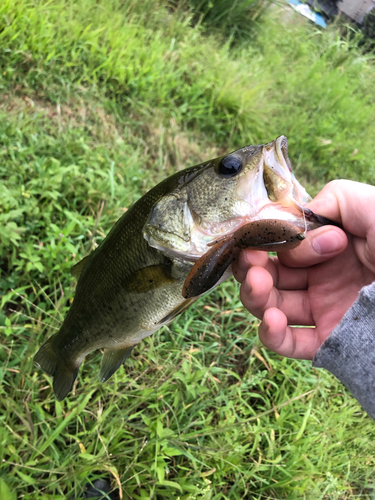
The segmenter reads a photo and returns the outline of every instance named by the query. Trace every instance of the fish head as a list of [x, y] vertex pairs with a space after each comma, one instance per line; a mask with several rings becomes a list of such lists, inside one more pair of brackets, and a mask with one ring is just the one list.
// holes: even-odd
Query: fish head
[[171, 257], [180, 257], [186, 260], [195, 261], [207, 251], [214, 241], [234, 233], [240, 227], [253, 221], [267, 219], [278, 219], [293, 222], [305, 230], [311, 229], [320, 225], [306, 219], [302, 205], [310, 201], [310, 197], [294, 176], [288, 154], [288, 144], [285, 136], [280, 136], [268, 144], [247, 146], [179, 173], [175, 180], [173, 189], [162, 196], [153, 207], [144, 229], [144, 236], [150, 245]]

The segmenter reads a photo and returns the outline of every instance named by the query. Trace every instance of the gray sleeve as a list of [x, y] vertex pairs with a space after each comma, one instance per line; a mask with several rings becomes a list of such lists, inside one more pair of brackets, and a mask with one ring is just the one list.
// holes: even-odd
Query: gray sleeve
[[340, 323], [322, 345], [313, 359], [313, 366], [327, 369], [333, 374], [345, 385], [371, 417], [375, 420], [375, 281], [370, 285], [362, 288], [357, 299], [353, 305], [347, 312]]

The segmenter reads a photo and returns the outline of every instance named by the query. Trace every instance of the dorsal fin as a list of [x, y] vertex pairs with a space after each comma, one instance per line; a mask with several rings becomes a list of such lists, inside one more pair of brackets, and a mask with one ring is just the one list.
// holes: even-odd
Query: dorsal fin
[[89, 255], [85, 257], [72, 267], [70, 270], [71, 275], [75, 277], [78, 280], [83, 270], [86, 266], [88, 262], [90, 255]]

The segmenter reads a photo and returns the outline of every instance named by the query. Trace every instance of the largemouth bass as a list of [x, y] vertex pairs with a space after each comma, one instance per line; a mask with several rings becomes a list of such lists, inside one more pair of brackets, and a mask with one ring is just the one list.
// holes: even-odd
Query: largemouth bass
[[305, 232], [331, 222], [303, 207], [311, 198], [294, 177], [288, 156], [286, 136], [281, 136], [268, 144], [244, 147], [229, 154], [186, 169], [164, 180], [139, 199], [117, 222], [98, 248], [71, 269], [72, 274], [78, 278], [74, 300], [58, 333], [52, 336], [40, 349], [35, 357], [35, 363], [53, 377], [53, 387], [57, 398], [62, 401], [72, 388], [83, 358], [93, 350], [104, 349], [99, 378], [103, 383], [118, 369], [140, 341], [171, 321], [204, 293], [216, 286], [231, 275], [231, 263], [242, 248], [248, 247], [272, 251], [294, 248], [304, 239]]

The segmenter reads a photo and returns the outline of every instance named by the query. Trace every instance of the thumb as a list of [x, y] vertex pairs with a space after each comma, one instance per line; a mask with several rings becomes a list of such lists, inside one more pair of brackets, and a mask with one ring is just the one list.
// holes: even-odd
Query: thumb
[[280, 252], [278, 256], [283, 265], [290, 267], [307, 267], [321, 263], [343, 252], [346, 248], [348, 244], [348, 238], [344, 231], [337, 227], [333, 226], [324, 226], [312, 231], [307, 232], [306, 239], [295, 249], [285, 252]]
[[[375, 187], [367, 184], [345, 180], [336, 180], [327, 184], [307, 207], [314, 212], [341, 224], [352, 241], [356, 253], [362, 263], [369, 269], [375, 272]], [[292, 267], [310, 266], [324, 261], [342, 252], [348, 244], [347, 235], [341, 230], [332, 226], [324, 226], [308, 233], [305, 241], [296, 249], [279, 256], [283, 264]]]
[[336, 180], [327, 184], [307, 207], [315, 212], [341, 224], [345, 230], [355, 236], [365, 238], [371, 228], [375, 227], [375, 187], [370, 185], [348, 180]]

